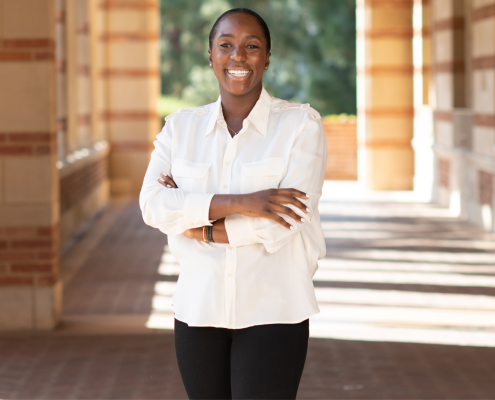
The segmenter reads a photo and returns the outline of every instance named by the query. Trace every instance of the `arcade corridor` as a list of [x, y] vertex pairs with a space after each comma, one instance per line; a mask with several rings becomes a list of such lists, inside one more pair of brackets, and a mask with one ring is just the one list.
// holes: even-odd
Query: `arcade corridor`
[[[312, 319], [309, 352], [299, 392], [299, 399], [495, 399], [495, 244], [493, 235], [453, 218], [448, 210], [420, 202], [409, 192], [360, 192], [355, 184], [327, 183], [320, 206], [328, 251], [314, 279], [322, 313]], [[159, 232], [143, 224], [136, 199], [113, 200], [88, 232], [66, 252], [61, 262], [65, 289], [63, 322], [58, 330], [44, 333], [4, 334], [0, 335], [0, 398], [5, 399], [164, 399], [185, 398], [174, 355], [170, 299], [178, 269], [165, 247], [166, 238]]]

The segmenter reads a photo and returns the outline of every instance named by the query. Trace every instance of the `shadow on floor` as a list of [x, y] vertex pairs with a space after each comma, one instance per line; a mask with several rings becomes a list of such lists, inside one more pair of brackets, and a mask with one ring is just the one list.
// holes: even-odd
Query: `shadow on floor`
[[[367, 199], [344, 202], [327, 197], [322, 200], [322, 218], [328, 251], [314, 279], [321, 313], [312, 319], [309, 352], [299, 392], [299, 399], [495, 399], [495, 257], [493, 236], [449, 216], [441, 209], [425, 204]], [[0, 337], [0, 399], [186, 399], [176, 364], [172, 330], [148, 328], [154, 323], [168, 329], [172, 317], [169, 299], [179, 270], [166, 249], [166, 236], [143, 224], [136, 199], [113, 202], [102, 217], [61, 260], [64, 280], [64, 322], [56, 332], [33, 334], [5, 334]]]

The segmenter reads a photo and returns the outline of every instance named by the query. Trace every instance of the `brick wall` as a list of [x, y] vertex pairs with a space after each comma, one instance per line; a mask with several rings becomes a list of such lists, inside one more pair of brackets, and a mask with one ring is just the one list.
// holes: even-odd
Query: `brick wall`
[[73, 159], [71, 163], [65, 163], [60, 170], [60, 189], [59, 193], [60, 209], [60, 242], [62, 246], [62, 250], [69, 246], [71, 242], [69, 238], [83, 227], [87, 221], [99, 212], [107, 204], [109, 193], [108, 162], [109, 158], [109, 149], [107, 144], [99, 141], [83, 158], [69, 157]]
[[483, 171], [478, 171], [479, 195], [479, 203], [483, 205], [493, 205], [494, 180], [494, 175], [490, 173]]
[[54, 135], [48, 132], [45, 133], [41, 132], [34, 132], [24, 133], [0, 133], [0, 155], [17, 155], [21, 156], [32, 155], [46, 155], [55, 151], [55, 140]]
[[50, 60], [54, 58], [54, 41], [50, 39], [39, 39], [31, 38], [29, 39], [24, 38], [20, 39], [12, 39], [0, 40], [0, 61], [19, 61], [24, 62], [29, 61]]
[[60, 184], [60, 210], [62, 214], [71, 208], [99, 186], [102, 182], [108, 178], [108, 161], [106, 157], [87, 165], [82, 168], [77, 170], [61, 179]]
[[450, 161], [445, 159], [440, 159], [438, 160], [438, 164], [439, 180], [440, 186], [448, 189], [450, 186]]
[[44, 226], [32, 226], [25, 227], [0, 228], [0, 285], [5, 286], [49, 286], [53, 285], [57, 282], [59, 273], [58, 266], [58, 227]]
[[328, 151], [327, 158], [327, 163], [325, 173], [325, 179], [330, 180], [357, 180], [357, 130], [355, 118], [349, 118], [341, 122], [339, 119], [323, 119], [323, 124], [325, 131]]

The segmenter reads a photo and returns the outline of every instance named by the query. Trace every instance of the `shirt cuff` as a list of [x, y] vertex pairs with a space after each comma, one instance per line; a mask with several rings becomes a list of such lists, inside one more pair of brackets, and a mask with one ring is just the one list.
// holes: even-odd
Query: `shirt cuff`
[[196, 193], [188, 193], [185, 198], [184, 205], [184, 217], [186, 221], [187, 230], [188, 229], [210, 225], [211, 225], [209, 218], [209, 212], [210, 204], [214, 194]]
[[225, 218], [225, 227], [226, 231], [229, 241], [230, 246], [237, 247], [261, 243], [255, 232], [254, 227], [252, 222], [252, 218], [247, 217], [239, 215], [233, 215]]

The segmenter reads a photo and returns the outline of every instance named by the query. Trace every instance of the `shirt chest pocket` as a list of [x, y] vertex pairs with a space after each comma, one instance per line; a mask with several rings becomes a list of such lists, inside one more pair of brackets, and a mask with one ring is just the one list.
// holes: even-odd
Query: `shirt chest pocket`
[[208, 175], [210, 170], [211, 164], [194, 163], [183, 159], [177, 159], [173, 161], [171, 172], [172, 172], [172, 176], [178, 187], [182, 190], [189, 193], [206, 193]]
[[278, 188], [284, 172], [284, 158], [269, 158], [258, 162], [242, 164], [241, 169], [241, 184], [240, 190], [242, 194], [255, 192], [272, 188]]

